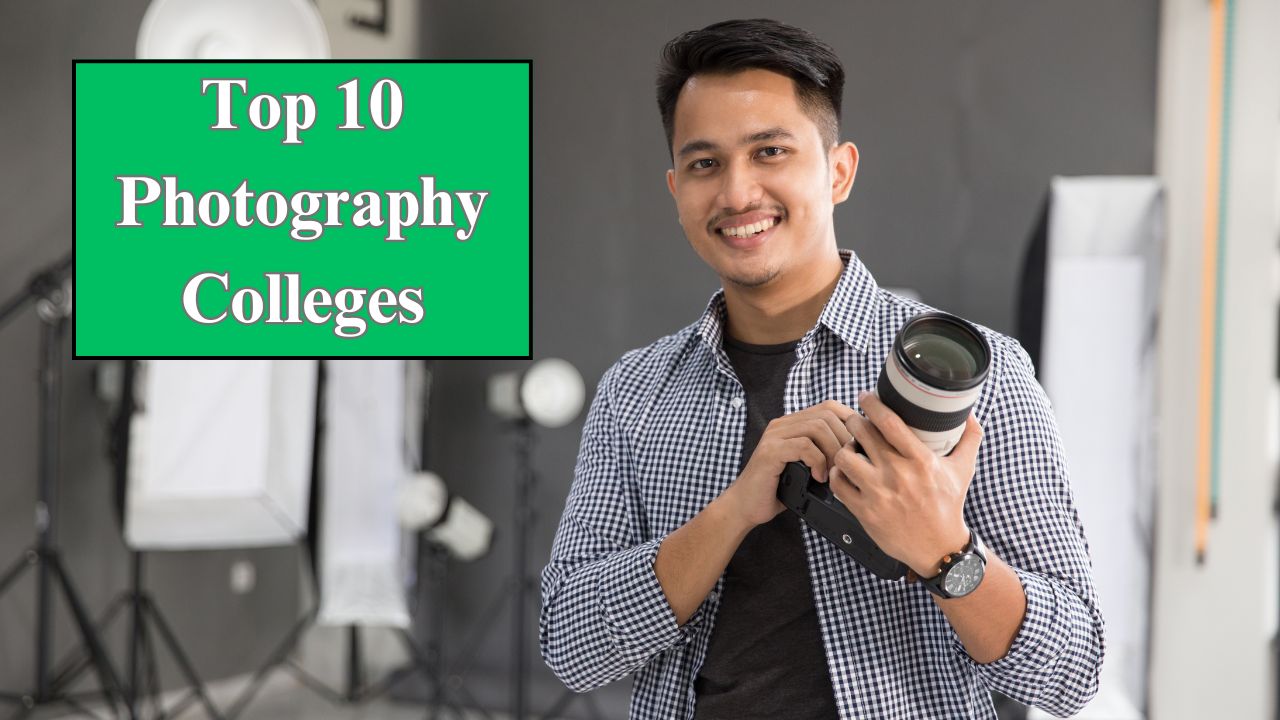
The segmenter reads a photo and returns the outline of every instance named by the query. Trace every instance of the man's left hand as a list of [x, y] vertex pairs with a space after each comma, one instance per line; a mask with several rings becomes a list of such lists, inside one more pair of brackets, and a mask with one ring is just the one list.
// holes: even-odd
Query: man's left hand
[[[977, 420], [969, 415], [963, 435], [949, 456], [939, 457], [926, 447], [903, 421], [873, 393], [865, 393], [858, 398], [865, 417], [856, 413], [845, 422], [854, 439], [837, 451], [828, 479], [833, 494], [856, 516], [869, 536], [884, 552], [906, 564], [921, 578], [934, 577], [940, 570], [940, 561], [945, 555], [961, 550], [970, 539], [963, 517], [963, 505], [975, 468], [982, 432]], [[854, 441], [860, 445], [864, 455], [854, 451]]]

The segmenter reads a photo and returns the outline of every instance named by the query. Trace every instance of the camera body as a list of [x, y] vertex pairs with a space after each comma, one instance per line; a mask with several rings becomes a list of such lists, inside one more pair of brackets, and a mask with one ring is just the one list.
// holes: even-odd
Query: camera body
[[866, 533], [857, 519], [834, 495], [827, 484], [814, 480], [808, 467], [800, 462], [789, 462], [780, 477], [777, 496], [789, 510], [795, 512], [814, 529], [875, 575], [887, 580], [896, 580], [905, 576], [908, 568], [902, 563], [883, 552]]

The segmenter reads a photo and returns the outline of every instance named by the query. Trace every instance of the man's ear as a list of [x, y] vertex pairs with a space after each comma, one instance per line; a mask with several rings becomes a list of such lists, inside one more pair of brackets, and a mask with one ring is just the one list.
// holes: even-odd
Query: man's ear
[[675, 183], [674, 169], [668, 169], [666, 172], [666, 183], [670, 194], [675, 198], [675, 194], [674, 181]]
[[844, 202], [850, 194], [857, 171], [859, 156], [858, 151], [854, 143], [847, 141], [834, 147], [829, 154], [832, 184], [832, 205]]

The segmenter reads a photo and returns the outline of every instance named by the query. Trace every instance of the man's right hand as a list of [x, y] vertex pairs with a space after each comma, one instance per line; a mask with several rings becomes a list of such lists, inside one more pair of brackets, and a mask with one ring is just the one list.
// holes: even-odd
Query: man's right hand
[[799, 461], [808, 466], [814, 478], [824, 482], [833, 457], [852, 437], [845, 423], [857, 411], [834, 400], [829, 400], [771, 421], [762, 435], [745, 469], [721, 497], [741, 520], [755, 526], [769, 521], [786, 508], [776, 497], [779, 478], [788, 462]]

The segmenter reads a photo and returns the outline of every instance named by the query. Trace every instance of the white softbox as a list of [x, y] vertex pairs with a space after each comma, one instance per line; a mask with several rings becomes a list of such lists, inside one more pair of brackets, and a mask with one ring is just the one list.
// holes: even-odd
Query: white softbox
[[328, 625], [370, 625], [406, 628], [410, 624], [403, 578], [402, 538], [397, 501], [400, 489], [412, 472], [421, 422], [419, 404], [406, 401], [406, 362], [398, 360], [343, 360], [326, 362], [324, 446], [321, 485], [319, 574], [321, 586], [319, 622]]
[[1077, 717], [1118, 720], [1142, 717], [1146, 687], [1155, 479], [1156, 407], [1155, 403], [1156, 323], [1161, 277], [1163, 199], [1157, 179], [1147, 177], [1054, 178], [1048, 204], [1043, 327], [1040, 379], [1054, 406], [1067, 456], [1073, 493], [1091, 545], [1095, 584], [1107, 625], [1107, 658], [1103, 665], [1098, 696]]
[[308, 510], [318, 364], [313, 360], [168, 360], [140, 362], [133, 386], [138, 405], [129, 421], [125, 511], [125, 540], [133, 550], [174, 550], [289, 545], [305, 533]]

